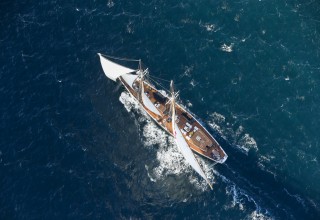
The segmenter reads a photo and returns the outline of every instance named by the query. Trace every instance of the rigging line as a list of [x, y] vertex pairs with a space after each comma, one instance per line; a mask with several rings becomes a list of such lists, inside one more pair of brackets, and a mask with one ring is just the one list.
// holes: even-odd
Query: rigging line
[[150, 80], [159, 86], [167, 92], [171, 93], [170, 92], [170, 91], [161, 84], [153, 79], [149, 77], [148, 77]]
[[[154, 79], [151, 78], [154, 77], [154, 76], [151, 77], [149, 74], [148, 79], [149, 79], [153, 81], [155, 83], [161, 87], [167, 92], [168, 92], [169, 95], [171, 92], [169, 89], [165, 88], [162, 84], [158, 82]], [[178, 98], [180, 91], [186, 90], [188, 88], [183, 88], [183, 89], [176, 92], [176, 99], [178, 102]], [[167, 81], [169, 82], [170, 82], [172, 81]], [[157, 78], [156, 76], [155, 78]], [[164, 80], [166, 81], [168, 80]]]
[[163, 86], [165, 85], [163, 85], [159, 82], [157, 80], [153, 79], [149, 76], [148, 78], [158, 85], [160, 86], [167, 91], [170, 91], [165, 87]]
[[135, 59], [121, 58], [108, 55], [102, 54], [100, 54], [106, 57], [118, 60], [129, 61], [139, 62], [142, 60], [138, 59], [140, 60]]
[[158, 85], [163, 88], [165, 87], [163, 86], [158, 82], [155, 80], [149, 77], [151, 76], [148, 76], [147, 78], [147, 79], [151, 81], [157, 85]]
[[169, 89], [166, 88], [166, 87], [156, 80], [151, 78], [149, 74], [148, 79], [150, 80], [155, 83], [155, 84], [159, 86], [163, 89], [169, 93], [170, 93]]
[[170, 82], [170, 80], [166, 80], [158, 77], [153, 76], [149, 76], [156, 79], [161, 80], [168, 82]]

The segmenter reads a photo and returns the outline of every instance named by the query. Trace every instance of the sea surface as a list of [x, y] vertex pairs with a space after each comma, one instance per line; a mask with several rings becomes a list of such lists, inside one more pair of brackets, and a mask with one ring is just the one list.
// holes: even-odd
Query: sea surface
[[[0, 4], [0, 219], [320, 219], [320, 2], [316, 0], [206, 0], [200, 1], [148, 0], [129, 1], [107, 0], [66, 0], [12, 1], [4, 0]], [[225, 164], [215, 164], [198, 156], [207, 176], [215, 183], [213, 190], [187, 165], [171, 138], [148, 118], [120, 84], [106, 78], [99, 63], [98, 52], [109, 55], [142, 60], [152, 76], [167, 80], [174, 80], [180, 93], [180, 102], [201, 119], [229, 156]], [[162, 85], [168, 87], [169, 83], [163, 80]], [[129, 62], [133, 69], [137, 64]]]

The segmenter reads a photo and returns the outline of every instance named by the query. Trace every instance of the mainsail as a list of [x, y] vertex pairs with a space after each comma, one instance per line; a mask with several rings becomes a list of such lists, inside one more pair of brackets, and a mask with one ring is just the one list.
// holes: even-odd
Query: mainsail
[[175, 95], [173, 89], [173, 82], [172, 80], [170, 85], [171, 89], [172, 97], [171, 104], [172, 124], [173, 133], [174, 135], [175, 141], [178, 147], [186, 160], [198, 174], [206, 180], [211, 189], [212, 189], [212, 185], [211, 184], [204, 173], [193, 153], [181, 132], [175, 121]]
[[122, 66], [111, 61], [102, 56], [100, 53], [98, 53], [103, 70], [106, 76], [114, 81], [116, 81], [117, 78], [124, 74], [134, 72], [135, 70]]

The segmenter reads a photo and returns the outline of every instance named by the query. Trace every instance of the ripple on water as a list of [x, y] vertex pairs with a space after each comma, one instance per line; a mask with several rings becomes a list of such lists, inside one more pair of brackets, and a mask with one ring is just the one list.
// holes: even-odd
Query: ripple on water
[[232, 197], [232, 200], [230, 204], [226, 204], [224, 207], [226, 210], [231, 209], [237, 208], [242, 211], [246, 211], [247, 208], [253, 204], [254, 210], [247, 217], [247, 219], [257, 219], [262, 220], [273, 219], [273, 217], [269, 210], [268, 210], [264, 208], [245, 190], [236, 185], [233, 181], [229, 179], [217, 171], [215, 170], [213, 171], [215, 175], [215, 176], [219, 177], [223, 182], [227, 184], [226, 191], [227, 195]]
[[[235, 147], [242, 152], [246, 154], [251, 150], [258, 151], [258, 147], [256, 142], [255, 139], [245, 132], [245, 128], [241, 125], [236, 128], [238, 129], [234, 129], [232, 124], [229, 123], [231, 122], [227, 122], [225, 116], [216, 112], [215, 112], [210, 115], [210, 119], [208, 123], [210, 127], [219, 133], [219, 135], [229, 142], [230, 142], [233, 147]], [[236, 123], [235, 121], [234, 124]]]

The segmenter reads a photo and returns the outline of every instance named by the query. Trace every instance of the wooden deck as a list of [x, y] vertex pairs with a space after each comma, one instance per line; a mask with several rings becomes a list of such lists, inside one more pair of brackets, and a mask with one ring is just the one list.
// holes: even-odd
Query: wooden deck
[[[226, 155], [218, 143], [198, 121], [189, 113], [182, 107], [178, 104], [176, 104], [176, 122], [184, 137], [191, 149], [197, 153], [207, 158], [219, 163], [224, 163]], [[165, 130], [172, 135], [172, 128], [171, 115], [169, 115], [170, 104], [168, 102], [169, 99], [149, 84], [144, 81], [144, 91], [147, 96], [156, 107], [160, 113], [160, 116], [154, 113], [148, 109], [141, 103], [147, 113]], [[138, 100], [138, 96], [139, 78], [135, 81], [132, 89], [120, 76], [120, 80], [124, 85], [129, 92]]]

